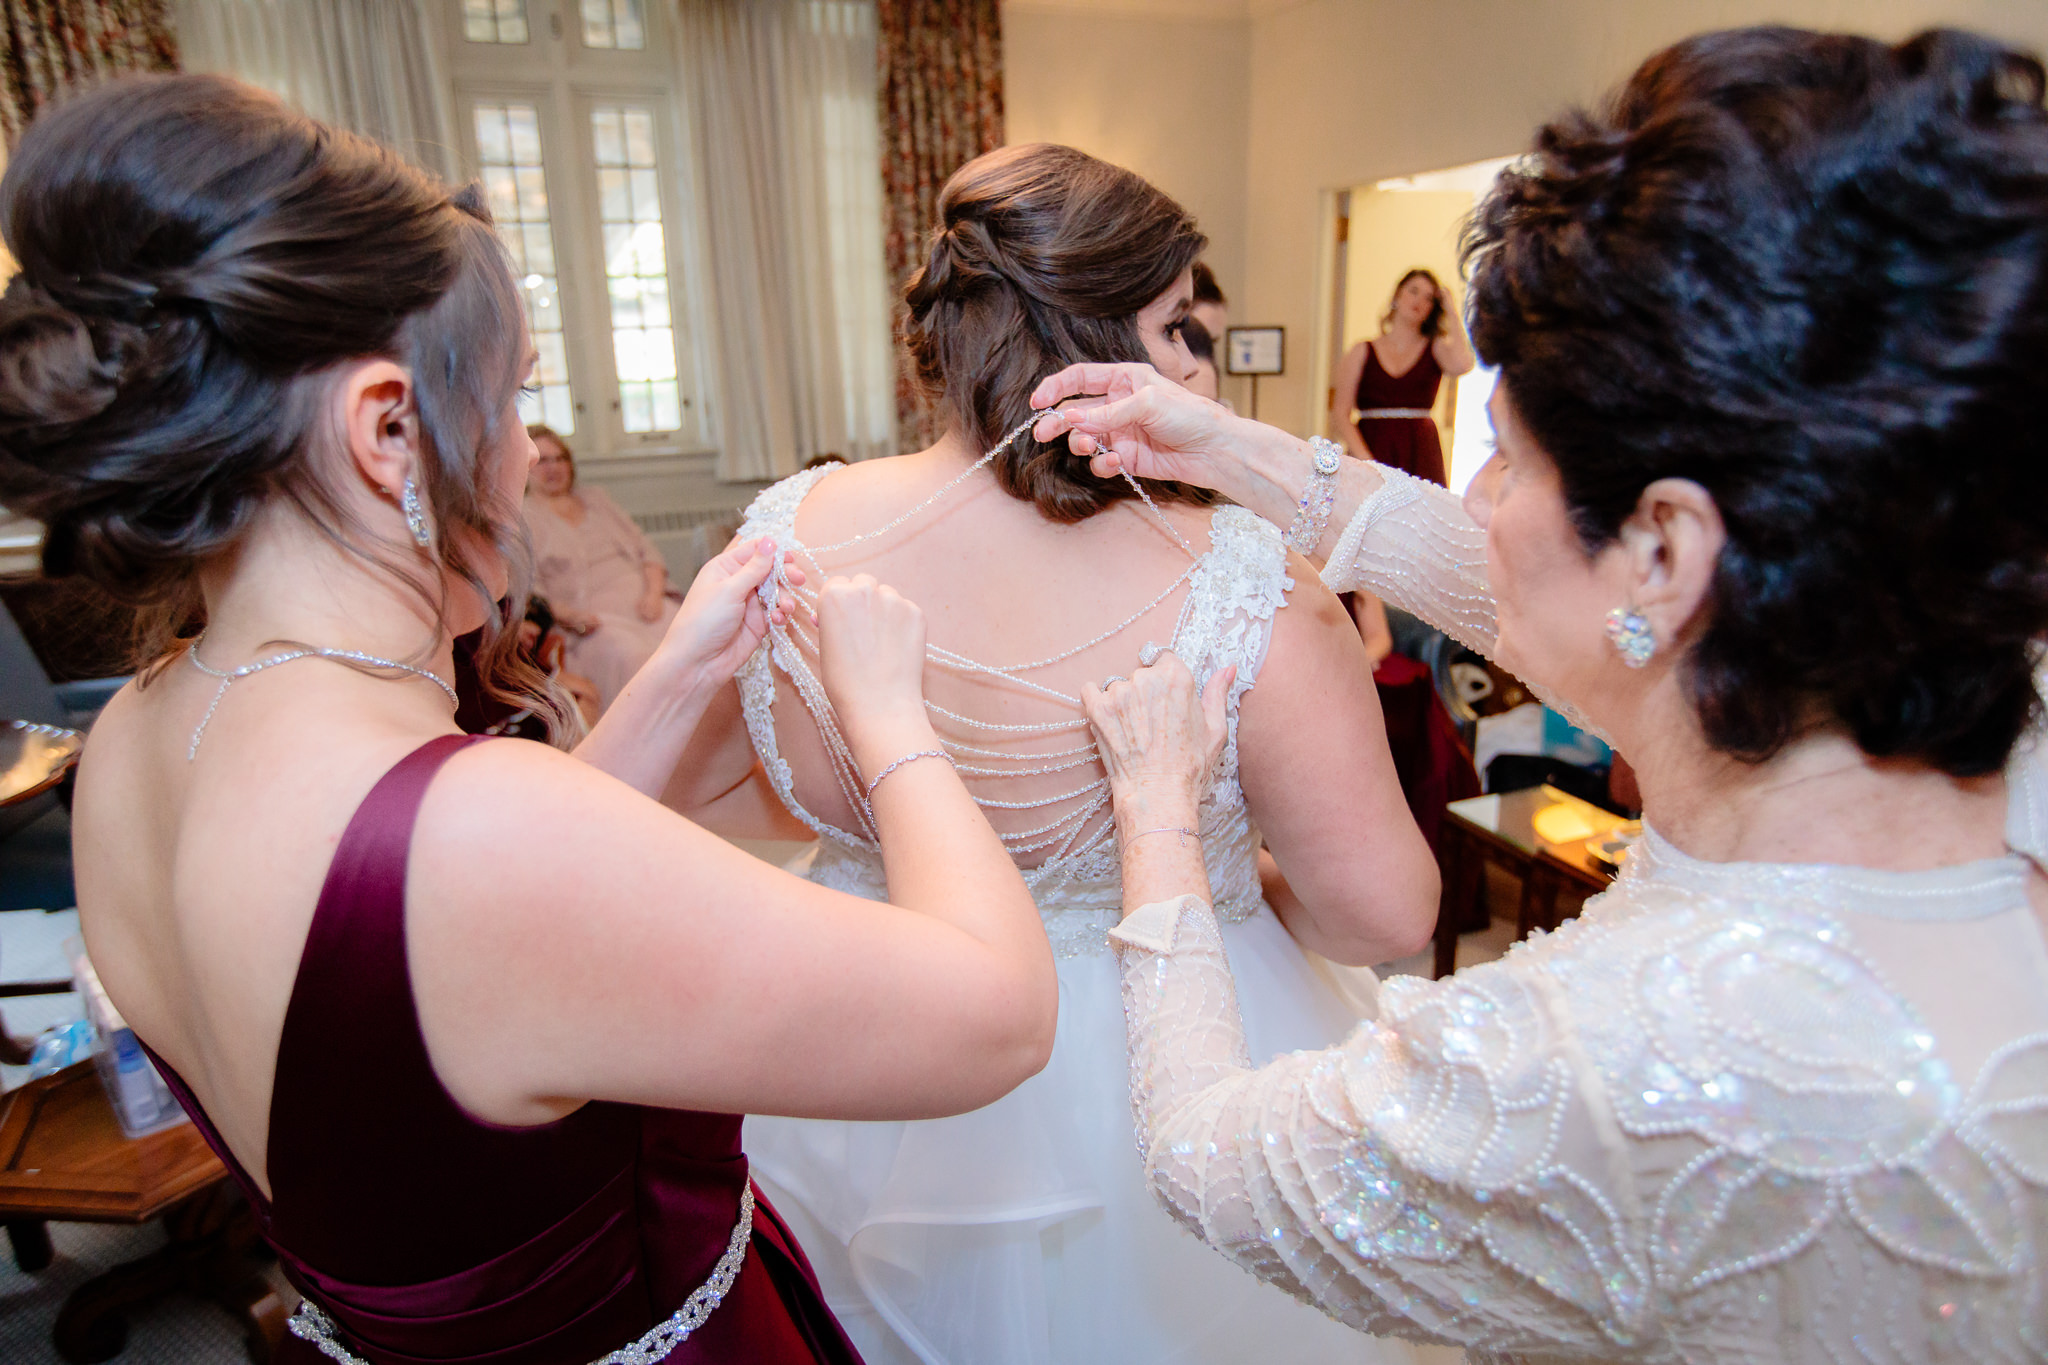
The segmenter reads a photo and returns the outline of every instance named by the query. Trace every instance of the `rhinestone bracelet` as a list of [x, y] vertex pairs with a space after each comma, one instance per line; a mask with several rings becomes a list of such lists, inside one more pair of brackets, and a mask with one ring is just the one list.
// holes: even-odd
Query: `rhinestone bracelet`
[[951, 764], [952, 758], [940, 748], [911, 753], [903, 756], [886, 765], [867, 786], [867, 797], [871, 803], [875, 791], [882, 781], [899, 768], [918, 760], [928, 758], [943, 759]]
[[1334, 502], [1336, 475], [1341, 467], [1342, 451], [1335, 443], [1321, 436], [1310, 437], [1313, 464], [1312, 471], [1300, 497], [1295, 517], [1285, 534], [1284, 541], [1292, 549], [1304, 555], [1312, 554], [1322, 539]]

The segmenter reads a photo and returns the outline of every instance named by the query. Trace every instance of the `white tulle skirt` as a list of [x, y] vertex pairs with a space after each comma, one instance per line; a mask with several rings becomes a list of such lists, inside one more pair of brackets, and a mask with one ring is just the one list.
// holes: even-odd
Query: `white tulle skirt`
[[[873, 1123], [749, 1117], [744, 1142], [756, 1176], [810, 1254], [828, 1300], [870, 1365], [1129, 1365], [1347, 1362], [1354, 1365], [1413, 1361], [1407, 1344], [1362, 1336], [1245, 1274], [1171, 1220], [1144, 1185], [1134, 1143], [1122, 1006], [1115, 959], [1106, 952], [1060, 962], [1060, 1021], [1047, 1069], [992, 1106], [941, 1120]], [[1337, 1042], [1374, 1009], [1376, 982], [1369, 971], [1339, 967], [1301, 949], [1267, 908], [1224, 930], [1254, 1061]]]

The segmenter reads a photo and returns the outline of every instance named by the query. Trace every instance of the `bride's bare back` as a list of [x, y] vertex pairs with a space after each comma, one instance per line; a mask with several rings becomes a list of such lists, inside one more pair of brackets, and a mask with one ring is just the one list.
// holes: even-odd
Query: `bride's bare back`
[[[950, 439], [917, 455], [874, 461], [814, 476], [794, 512], [792, 549], [834, 546], [900, 522], [885, 533], [838, 550], [818, 549], [812, 568], [828, 574], [870, 573], [921, 606], [929, 626], [925, 691], [936, 725], [992, 824], [1025, 869], [1105, 844], [1111, 815], [1077, 697], [1082, 688], [1134, 670], [1149, 646], [1174, 647], [1199, 576], [1241, 572], [1227, 556], [1212, 564], [1212, 507], [1124, 500], [1078, 523], [1057, 523], [980, 471], [941, 493], [970, 466], [976, 452]], [[1239, 710], [1238, 773], [1250, 814], [1300, 898], [1281, 897], [1283, 917], [1306, 944], [1345, 962], [1379, 961], [1409, 951], [1434, 923], [1434, 871], [1393, 772], [1367, 658], [1347, 616], [1305, 563], [1293, 557], [1287, 607], [1274, 613], [1270, 645]], [[784, 670], [778, 669], [772, 723], [795, 801], [826, 826], [858, 833], [865, 817], [835, 767], [828, 740]], [[811, 654], [800, 631], [788, 643], [802, 655]]]

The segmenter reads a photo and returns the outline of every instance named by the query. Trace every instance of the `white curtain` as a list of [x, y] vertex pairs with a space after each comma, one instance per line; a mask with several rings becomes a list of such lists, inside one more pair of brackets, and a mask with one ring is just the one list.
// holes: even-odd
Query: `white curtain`
[[227, 74], [270, 89], [314, 117], [384, 141], [428, 169], [453, 180], [460, 170], [451, 112], [452, 95], [439, 48], [440, 28], [421, 0], [174, 0], [173, 9], [184, 69]]
[[718, 475], [730, 481], [784, 477], [821, 453], [852, 459], [895, 453], [895, 402], [890, 300], [883, 251], [874, 0], [683, 0], [677, 5], [680, 67], [697, 153], [721, 436]]

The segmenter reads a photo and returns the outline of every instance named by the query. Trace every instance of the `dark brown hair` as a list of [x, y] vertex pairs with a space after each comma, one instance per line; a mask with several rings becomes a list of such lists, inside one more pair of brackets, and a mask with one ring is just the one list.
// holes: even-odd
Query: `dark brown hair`
[[1959, 777], [1997, 772], [2039, 709], [2033, 673], [2048, 615], [2048, 316], [2048, 80], [2038, 59], [1977, 34], [1933, 30], [1899, 45], [1776, 27], [1703, 34], [1649, 58], [1606, 110], [1566, 115], [1541, 130], [1532, 157], [1503, 173], [1468, 236], [1474, 342], [1555, 470], [1587, 552], [1610, 543], [1652, 481], [1689, 478], [1711, 493], [1726, 528], [1699, 636], [1683, 662], [1684, 683], [1710, 741], [1733, 756], [1760, 761], [1814, 728], [1841, 730], [1871, 756], [1920, 762]]
[[[520, 304], [503, 250], [474, 189], [455, 194], [384, 147], [295, 114], [270, 95], [222, 77], [139, 76], [109, 82], [43, 113], [27, 131], [0, 186], [0, 230], [21, 268], [0, 300], [0, 501], [44, 523], [43, 568], [49, 576], [78, 575], [149, 611], [141, 662], [164, 659], [176, 632], [198, 616], [200, 568], [234, 547], [263, 503], [284, 497], [338, 545], [408, 582], [445, 619], [442, 570], [467, 582], [488, 610], [479, 670], [491, 690], [550, 711], [538, 674], [520, 664], [507, 624], [522, 612], [530, 560], [521, 523], [486, 464], [522, 372]], [[336, 366], [379, 355], [409, 368], [422, 436], [417, 481], [435, 532], [431, 550], [378, 540], [347, 514], [334, 490], [334, 461], [314, 423]], [[502, 555], [512, 577], [510, 606], [490, 602], [488, 554]]]
[[[1388, 308], [1380, 321], [1383, 331], [1393, 320], [1399, 295], [1409, 282], [1418, 278], [1428, 280], [1434, 290], [1441, 290], [1441, 284], [1433, 272], [1426, 268], [1418, 267], [1409, 270], [1400, 278], [1391, 294]], [[1433, 299], [1431, 310], [1418, 328], [1422, 336], [1433, 339], [1441, 332], [1444, 307], [1441, 295]]]
[[1204, 261], [1196, 261], [1192, 268], [1193, 302], [1197, 304], [1208, 303], [1227, 306], [1227, 300], [1221, 289], [1212, 269]]
[[[905, 288], [908, 316], [904, 335], [923, 385], [960, 433], [985, 451], [1030, 416], [1030, 393], [1042, 379], [1075, 362], [1149, 361], [1134, 314], [1170, 288], [1207, 244], [1187, 211], [1139, 176], [1065, 146], [1029, 143], [1001, 149], [968, 162], [948, 180], [940, 195], [941, 224], [930, 244], [926, 262]], [[1099, 479], [1059, 441], [1043, 446], [1025, 434], [993, 465], [1002, 488], [1059, 522], [1080, 521], [1133, 494], [1123, 478]], [[1155, 496], [1206, 502], [1205, 496], [1176, 484], [1148, 485]]]

